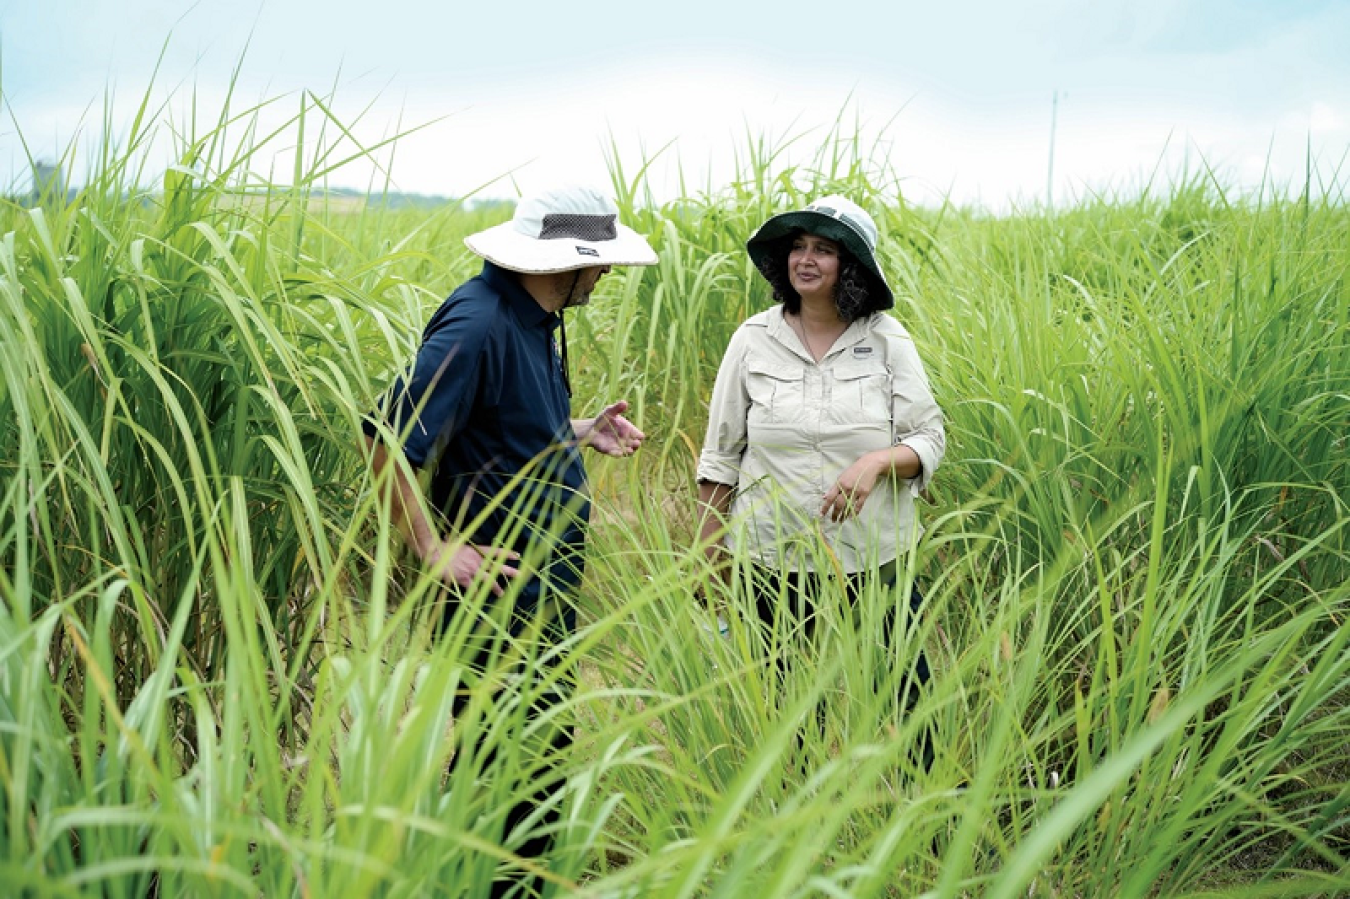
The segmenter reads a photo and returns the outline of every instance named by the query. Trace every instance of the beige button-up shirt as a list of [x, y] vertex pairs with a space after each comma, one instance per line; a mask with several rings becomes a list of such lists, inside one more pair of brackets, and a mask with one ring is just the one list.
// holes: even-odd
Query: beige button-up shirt
[[[869, 570], [895, 559], [920, 533], [913, 500], [937, 470], [945, 450], [943, 420], [910, 335], [898, 321], [880, 312], [852, 323], [818, 364], [786, 322], [781, 304], [747, 319], [733, 335], [722, 361], [710, 402], [708, 427], [697, 471], [698, 480], [735, 486], [728, 545], [747, 549], [761, 564], [792, 570], [815, 570], [828, 562], [812, 550], [821, 535], [846, 572]], [[835, 524], [820, 514], [824, 494], [842, 472], [865, 453], [904, 443], [916, 452], [922, 464], [922, 474], [910, 480], [883, 477], [857, 516]]]

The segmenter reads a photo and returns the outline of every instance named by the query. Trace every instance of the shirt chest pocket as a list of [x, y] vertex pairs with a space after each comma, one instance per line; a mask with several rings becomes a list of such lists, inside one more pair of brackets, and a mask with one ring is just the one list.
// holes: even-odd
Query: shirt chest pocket
[[884, 364], [877, 362], [851, 362], [836, 365], [831, 371], [832, 379], [830, 401], [828, 405], [829, 415], [836, 421], [846, 423], [889, 423], [891, 419], [891, 376]]
[[750, 401], [747, 418], [750, 423], [778, 423], [799, 420], [804, 415], [804, 373], [801, 367], [750, 359], [747, 363], [746, 386]]

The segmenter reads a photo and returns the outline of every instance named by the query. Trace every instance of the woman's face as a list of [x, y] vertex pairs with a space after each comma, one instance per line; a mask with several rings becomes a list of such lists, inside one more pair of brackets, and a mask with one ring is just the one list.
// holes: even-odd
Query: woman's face
[[788, 272], [790, 283], [794, 290], [805, 299], [827, 299], [833, 302], [835, 288], [838, 279], [840, 246], [837, 242], [820, 236], [804, 233], [794, 238], [788, 257]]

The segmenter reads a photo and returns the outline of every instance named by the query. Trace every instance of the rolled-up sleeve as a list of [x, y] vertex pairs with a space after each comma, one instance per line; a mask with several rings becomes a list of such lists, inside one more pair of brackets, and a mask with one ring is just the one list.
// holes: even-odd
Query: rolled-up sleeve
[[942, 411], [933, 397], [925, 371], [912, 339], [907, 336], [894, 340], [891, 347], [893, 443], [909, 446], [918, 456], [923, 467], [919, 476], [911, 480], [911, 490], [916, 495], [928, 485], [939, 466], [945, 453], [945, 435]]
[[708, 425], [697, 469], [697, 479], [701, 482], [711, 482], [734, 486], [738, 483], [746, 442], [749, 399], [745, 381], [745, 363], [746, 341], [743, 327], [735, 332], [722, 359], [709, 405]]

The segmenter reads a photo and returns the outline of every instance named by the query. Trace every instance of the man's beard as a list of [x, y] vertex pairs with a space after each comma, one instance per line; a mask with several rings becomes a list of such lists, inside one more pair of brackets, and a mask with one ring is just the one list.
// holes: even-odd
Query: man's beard
[[591, 284], [591, 288], [583, 292], [579, 290], [581, 286], [580, 273], [573, 279], [563, 303], [562, 309], [577, 308], [587, 305], [590, 301], [595, 285]]

